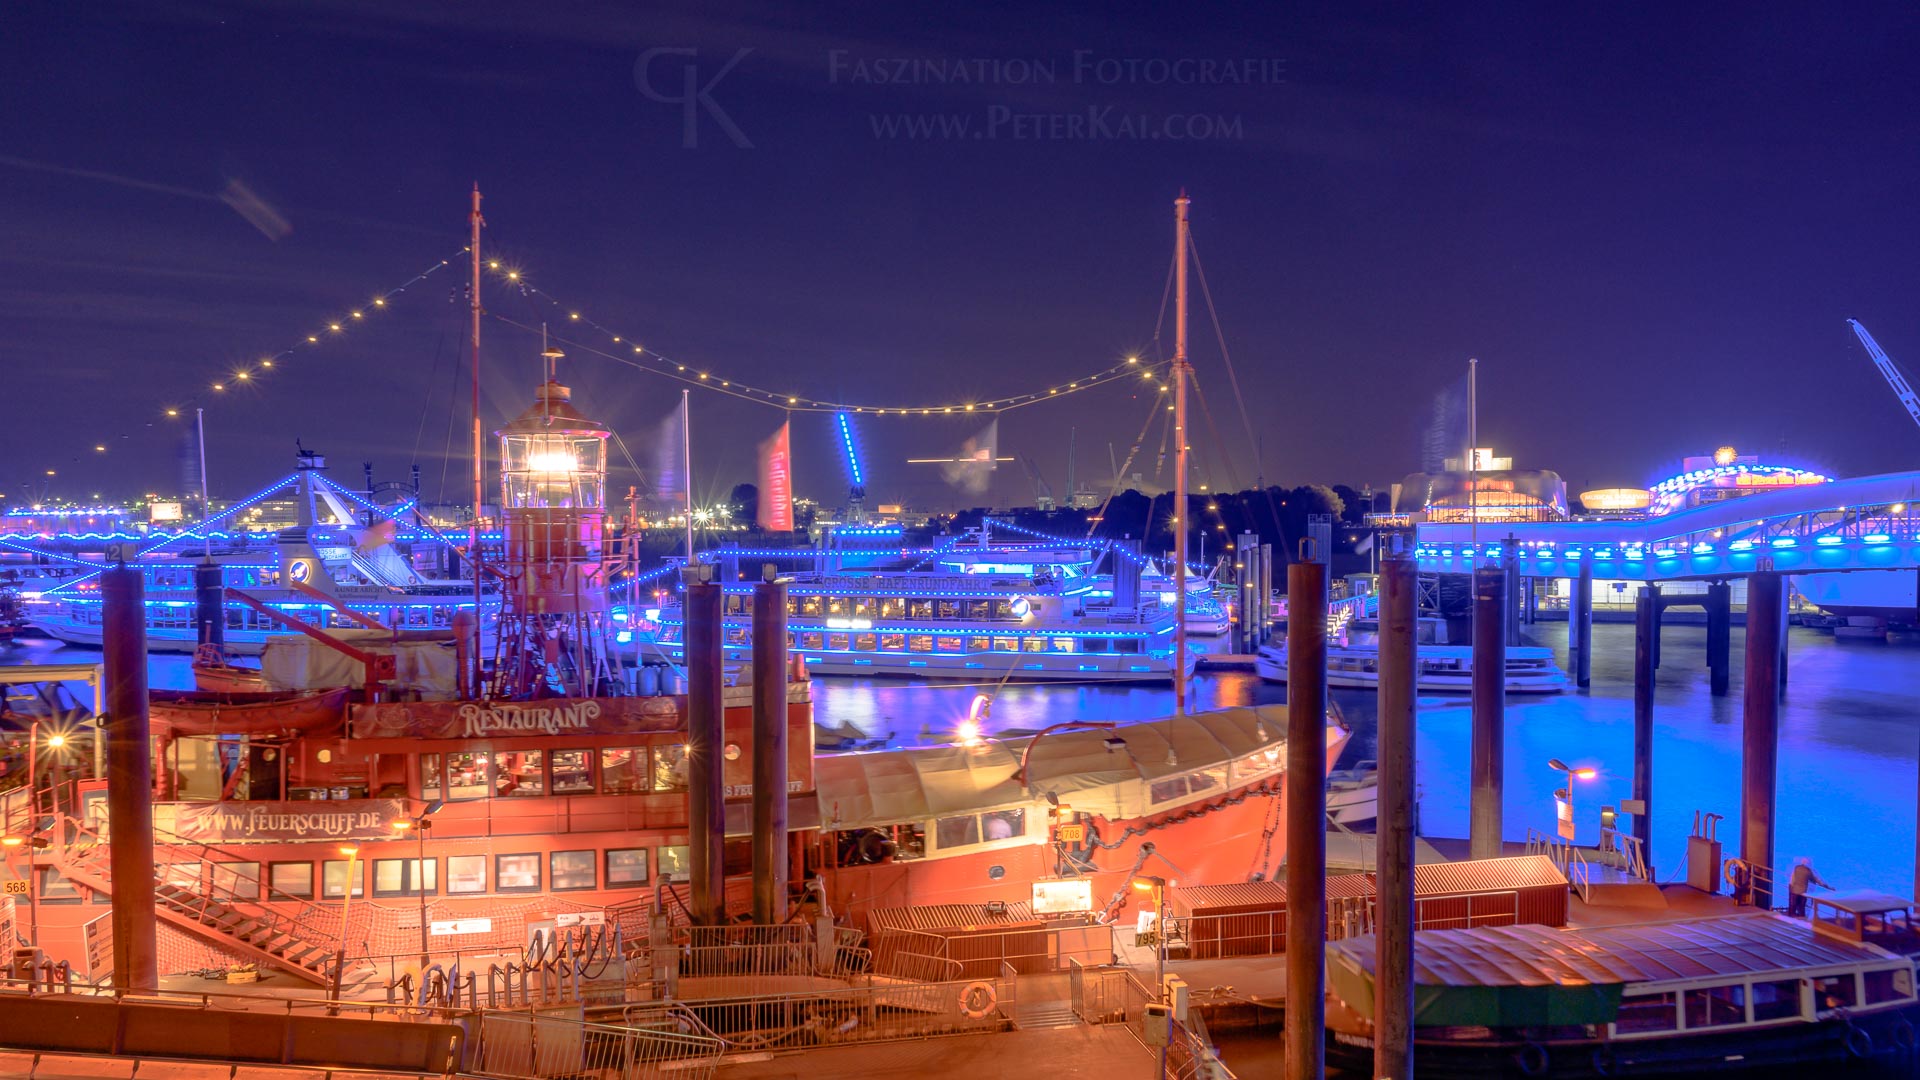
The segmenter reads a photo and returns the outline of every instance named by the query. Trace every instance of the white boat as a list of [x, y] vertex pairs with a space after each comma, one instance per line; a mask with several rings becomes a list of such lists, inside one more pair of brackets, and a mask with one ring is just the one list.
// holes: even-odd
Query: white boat
[[1371, 827], [1378, 817], [1378, 768], [1375, 760], [1363, 760], [1349, 768], [1330, 771], [1327, 780], [1327, 816], [1335, 824], [1351, 828]]
[[[1470, 646], [1445, 644], [1445, 623], [1438, 619], [1420, 619], [1417, 626], [1416, 691], [1471, 693], [1473, 652]], [[1369, 689], [1377, 687], [1379, 652], [1377, 633], [1353, 629], [1328, 644], [1327, 681], [1330, 687]], [[1560, 693], [1569, 687], [1568, 676], [1557, 667], [1550, 648], [1511, 645], [1507, 648], [1505, 688], [1508, 693]], [[1287, 651], [1284, 638], [1278, 638], [1257, 650], [1255, 668], [1263, 681], [1287, 683]]]
[[[209, 558], [221, 568], [223, 585], [260, 604], [319, 629], [388, 628], [405, 631], [451, 631], [454, 613], [475, 608], [471, 581], [428, 579], [394, 543], [398, 522], [364, 523], [357, 517], [372, 510], [347, 505], [348, 494], [319, 475], [325, 458], [303, 451], [296, 475], [225, 510], [227, 517], [291, 484], [299, 524], [278, 534], [256, 534], [220, 541], [221, 548], [156, 544], [135, 564], [143, 571], [148, 649], [152, 652], [194, 653], [198, 646], [195, 581], [197, 565]], [[103, 633], [98, 571], [75, 566], [75, 572], [37, 588], [21, 587], [24, 612], [31, 626], [64, 643], [99, 647]], [[269, 641], [300, 634], [256, 607], [230, 598], [223, 610], [225, 651], [231, 655], [258, 656]], [[483, 650], [488, 648], [498, 600], [489, 592], [483, 614]]]
[[[1121, 587], [1101, 589], [1103, 578], [1062, 570], [1058, 564], [1020, 559], [982, 534], [963, 556], [958, 541], [935, 554], [919, 557], [894, 550], [859, 552], [841, 545], [783, 553], [755, 552], [752, 557], [779, 556], [815, 566], [785, 578], [790, 646], [814, 675], [873, 675], [977, 681], [1151, 682], [1172, 680], [1174, 610], [1140, 589], [1137, 569], [1124, 569]], [[683, 610], [670, 601], [643, 613], [635, 629], [653, 636], [640, 650], [643, 662], [654, 651], [677, 663], [684, 659]], [[729, 663], [750, 659], [752, 584], [724, 584], [724, 653]], [[721, 548], [723, 571], [729, 559], [741, 557]], [[1190, 675], [1196, 658], [1189, 654], [1186, 667]]]

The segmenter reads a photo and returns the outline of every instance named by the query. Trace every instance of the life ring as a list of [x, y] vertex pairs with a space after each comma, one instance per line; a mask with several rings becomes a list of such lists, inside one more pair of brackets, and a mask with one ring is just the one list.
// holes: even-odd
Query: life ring
[[1864, 1028], [1850, 1025], [1844, 1039], [1845, 1048], [1852, 1057], [1864, 1059], [1871, 1057], [1874, 1052], [1874, 1044], [1871, 1034]]
[[1549, 1055], [1546, 1049], [1538, 1043], [1527, 1043], [1513, 1054], [1513, 1061], [1522, 1074], [1528, 1077], [1540, 1077], [1547, 1074], [1550, 1064]]
[[1896, 1047], [1903, 1052], [1910, 1052], [1914, 1050], [1916, 1045], [1916, 1033], [1913, 1024], [1904, 1017], [1897, 1017], [1892, 1026], [1892, 1040]]
[[1737, 886], [1742, 885], [1746, 864], [1741, 858], [1726, 859], [1723, 870], [1723, 878], [1727, 884]]
[[973, 982], [960, 992], [959, 1005], [961, 1013], [971, 1019], [981, 1019], [990, 1014], [997, 1006], [997, 992], [991, 984], [984, 982]]

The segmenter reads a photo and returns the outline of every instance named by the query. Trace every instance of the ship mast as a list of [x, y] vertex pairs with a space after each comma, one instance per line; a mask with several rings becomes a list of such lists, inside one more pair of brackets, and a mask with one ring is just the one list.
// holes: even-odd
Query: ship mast
[[480, 241], [483, 222], [481, 214], [481, 194], [476, 181], [471, 196], [469, 252], [471, 272], [469, 292], [471, 324], [472, 497], [473, 502], [469, 533], [469, 570], [473, 579], [474, 621], [474, 638], [472, 643], [473, 685], [477, 690], [482, 684], [480, 674], [482, 670], [481, 644], [483, 640], [482, 575], [483, 562], [480, 537], [480, 521], [484, 500], [483, 486], [484, 468], [480, 390], [480, 362], [482, 257]]
[[1175, 486], [1172, 520], [1175, 527], [1175, 563], [1174, 572], [1175, 610], [1173, 680], [1176, 716], [1187, 712], [1187, 562], [1188, 534], [1187, 507], [1188, 453], [1186, 388], [1191, 366], [1188, 357], [1188, 295], [1187, 272], [1189, 232], [1188, 215], [1189, 200], [1183, 191], [1176, 200], [1176, 254], [1175, 277], [1176, 296], [1175, 349], [1173, 365], [1176, 454]]

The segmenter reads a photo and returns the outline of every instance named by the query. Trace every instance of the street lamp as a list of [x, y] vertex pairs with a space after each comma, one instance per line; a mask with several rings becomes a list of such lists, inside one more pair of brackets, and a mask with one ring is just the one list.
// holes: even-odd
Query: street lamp
[[29, 927], [28, 938], [30, 943], [37, 946], [37, 907], [34, 877], [35, 867], [32, 852], [49, 846], [48, 840], [42, 837], [26, 837], [9, 835], [0, 838], [0, 847], [4, 847], [8, 862], [11, 863], [14, 853], [23, 847], [27, 849], [27, 863], [25, 875], [22, 880], [28, 900], [29, 914]]
[[338, 850], [348, 859], [345, 883], [341, 928], [331, 995], [334, 1000], [338, 1000], [341, 990], [349, 934], [351, 903], [355, 879], [354, 872], [359, 848], [354, 845], [342, 845]]
[[1554, 770], [1566, 773], [1568, 778], [1566, 787], [1555, 791], [1555, 798], [1567, 808], [1564, 817], [1564, 828], [1561, 835], [1570, 842], [1576, 840], [1577, 820], [1574, 815], [1572, 794], [1575, 780], [1591, 780], [1597, 776], [1597, 770], [1589, 767], [1577, 768], [1569, 766], [1559, 759], [1549, 759], [1548, 767]]
[[[1154, 892], [1156, 909], [1156, 981], [1161, 1000], [1168, 1003], [1165, 975], [1167, 928], [1165, 893], [1167, 882], [1163, 876], [1142, 875], [1134, 877], [1131, 884], [1135, 890]], [[1166, 1073], [1167, 1040], [1162, 1040], [1159, 1051], [1160, 1057], [1158, 1076], [1164, 1077]]]
[[390, 824], [397, 837], [403, 838], [410, 829], [418, 839], [419, 852], [415, 870], [418, 879], [413, 883], [419, 898], [420, 968], [423, 978], [430, 961], [428, 937], [426, 878], [427, 874], [425, 840], [427, 830], [431, 827], [430, 816], [438, 811], [443, 804], [443, 800], [433, 800], [418, 817], [397, 819]]

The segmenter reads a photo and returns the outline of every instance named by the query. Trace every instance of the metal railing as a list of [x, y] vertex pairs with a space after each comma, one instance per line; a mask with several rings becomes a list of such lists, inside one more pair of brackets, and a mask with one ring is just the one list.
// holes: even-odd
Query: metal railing
[[[1284, 952], [1288, 935], [1287, 910], [1168, 918], [1170, 940], [1184, 941], [1188, 959], [1212, 959], [1237, 956], [1266, 955]], [[1520, 915], [1519, 890], [1504, 890], [1496, 892], [1415, 898], [1414, 925], [1415, 930], [1465, 929], [1482, 926], [1515, 925]], [[1336, 897], [1327, 902], [1326, 940], [1335, 941], [1371, 933], [1376, 929], [1377, 905], [1374, 897]]]
[[590, 1076], [612, 1080], [643, 1080], [654, 1077], [712, 1077], [725, 1046], [716, 1036], [593, 1024], [566, 1017], [519, 1013], [482, 1013], [475, 1034], [470, 1038], [464, 1071], [472, 1075], [513, 1080], [548, 1080], [552, 1078]]
[[738, 1049], [786, 1049], [1005, 1030], [1011, 1018], [1011, 1002], [1016, 992], [1012, 978], [926, 983], [901, 982], [828, 988], [796, 993], [691, 1000], [683, 1003], [712, 1031]]
[[1644, 846], [1639, 837], [1604, 826], [1601, 830], [1598, 855], [1603, 864], [1612, 866], [1642, 880], [1651, 881], [1652, 877], [1645, 859]]
[[[333, 944], [341, 940], [341, 911], [277, 891], [259, 877], [243, 877], [225, 863], [261, 864], [256, 857], [231, 852], [156, 829], [154, 841], [155, 874], [159, 902], [170, 910], [189, 917], [215, 933], [273, 957], [277, 964], [312, 974], [330, 976], [336, 958]], [[110, 847], [89, 824], [70, 817], [62, 817], [63, 843], [54, 848], [54, 858], [64, 872], [102, 882], [111, 881]], [[182, 881], [180, 867], [194, 865], [192, 882]]]
[[1032, 975], [1063, 971], [1072, 959], [1087, 965], [1106, 965], [1114, 960], [1114, 927], [1110, 924], [1087, 923], [1078, 925], [978, 931], [969, 933], [937, 934], [911, 930], [886, 930], [873, 935], [876, 973], [917, 977], [943, 959], [957, 964], [961, 976], [973, 978], [997, 977], [1002, 963], [1010, 964], [1019, 974]]

